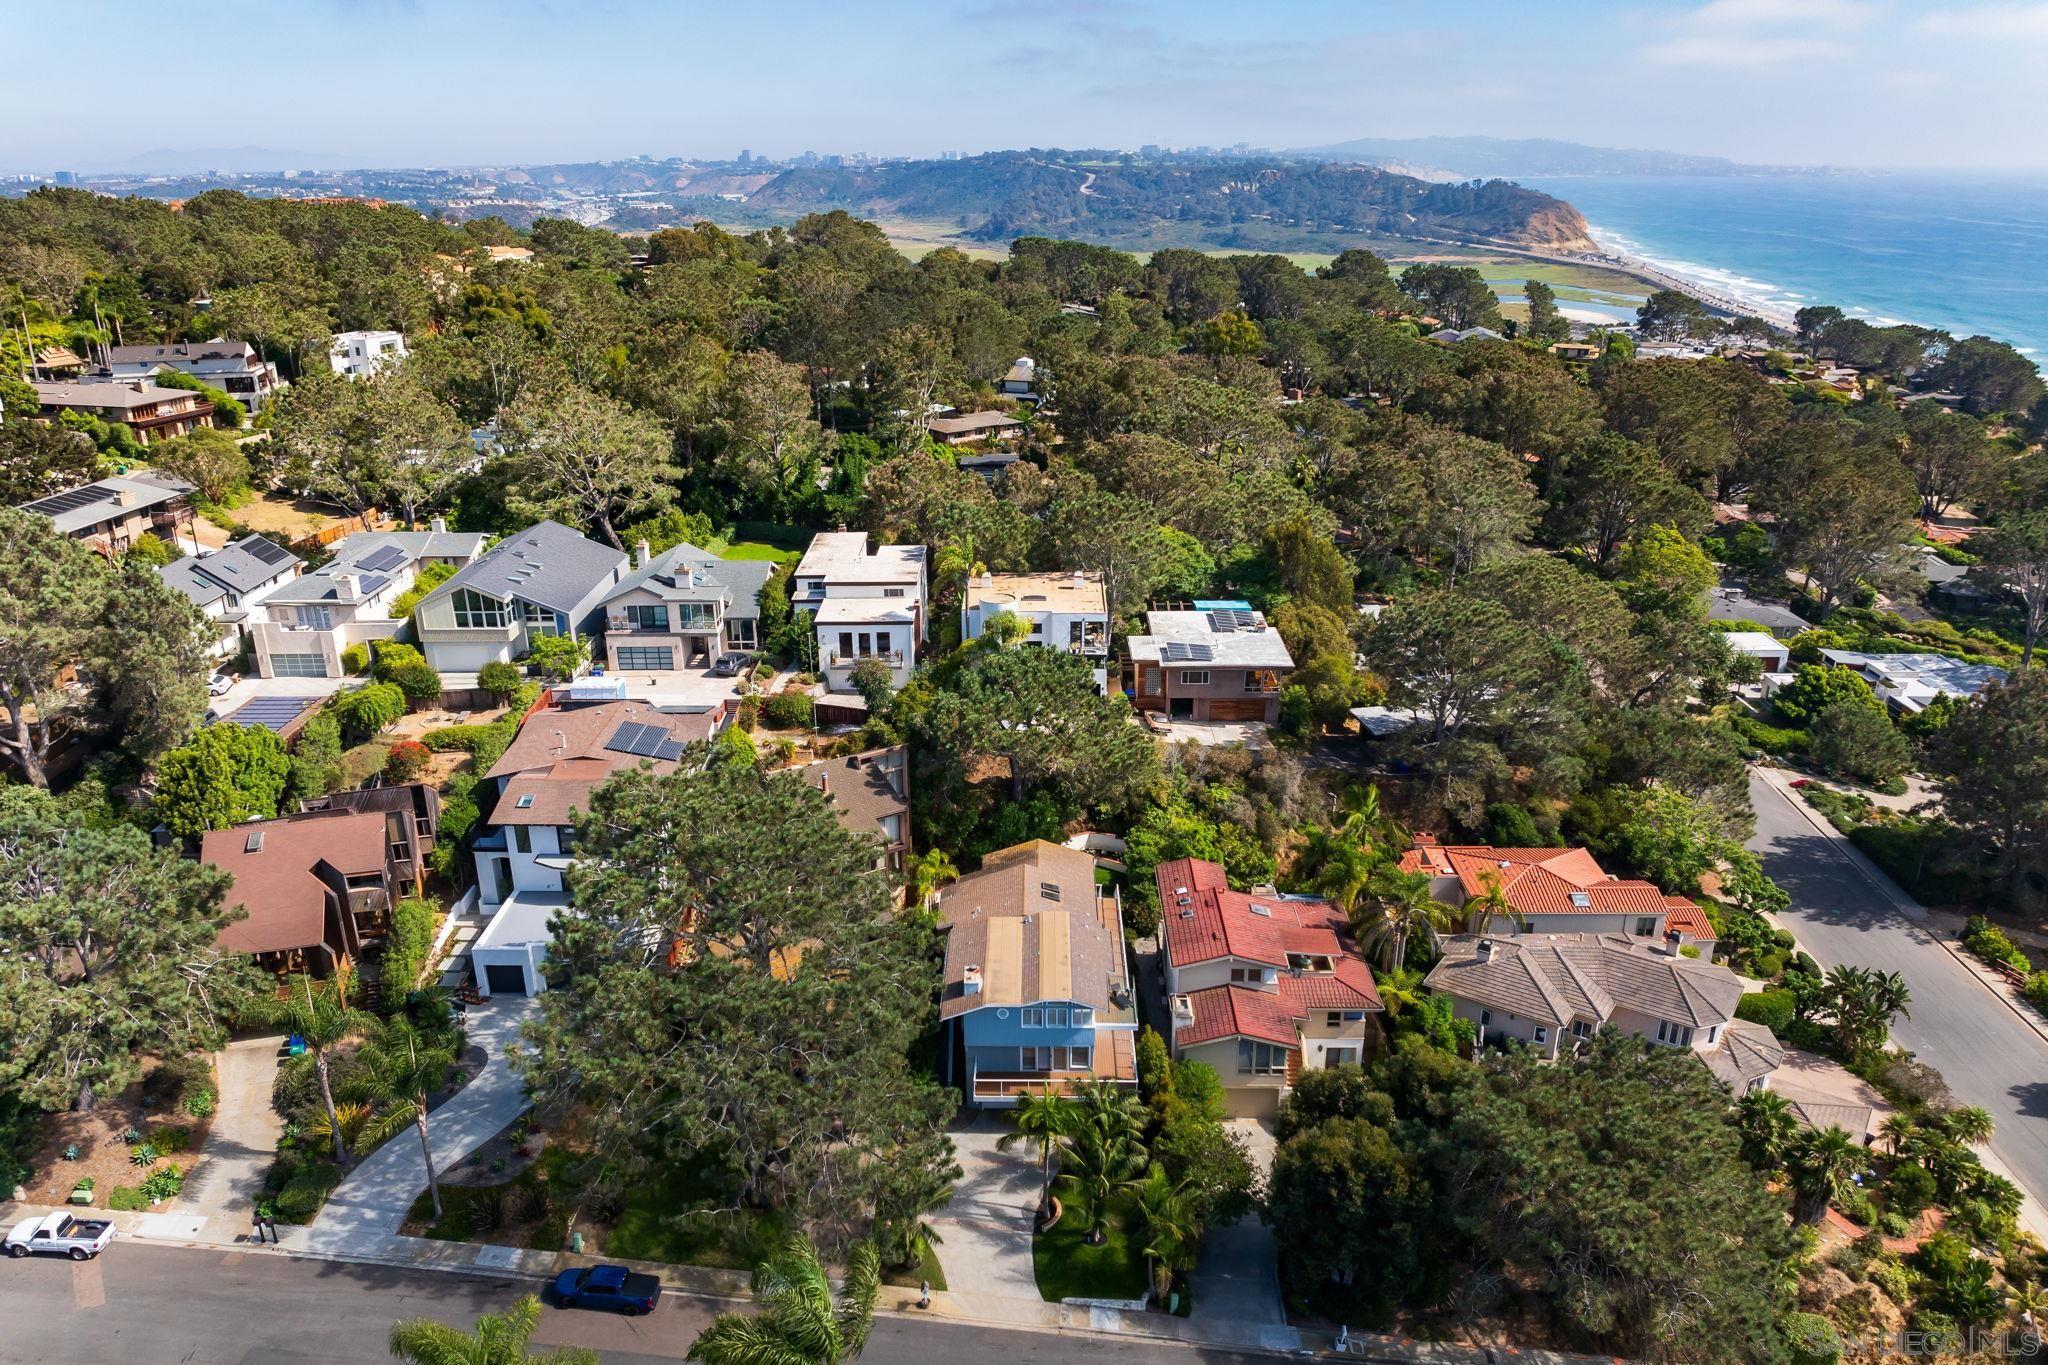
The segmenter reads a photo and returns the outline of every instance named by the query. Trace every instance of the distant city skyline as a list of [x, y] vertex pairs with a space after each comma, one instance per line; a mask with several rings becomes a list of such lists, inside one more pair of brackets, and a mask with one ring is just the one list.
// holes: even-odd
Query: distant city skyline
[[139, 13], [103, 0], [31, 9], [11, 17], [18, 52], [0, 125], [0, 170], [139, 171], [138, 156], [219, 148], [277, 148], [305, 158], [305, 169], [608, 161], [639, 155], [786, 158], [803, 151], [920, 157], [1025, 147], [1318, 146], [1363, 137], [1532, 136], [1781, 164], [1993, 170], [2048, 168], [2048, 127], [2034, 111], [2035, 70], [2048, 54], [2048, 0], [1980, 0], [1935, 8], [1897, 0], [1587, 0], [1566, 10], [1509, 0], [1469, 0], [1453, 9], [1416, 0], [1295, 0], [1260, 7], [1210, 0], [1042, 0], [1032, 5], [786, 0], [767, 23], [757, 9], [699, 1], [405, 0], [252, 7], [236, 16], [233, 41], [209, 48], [209, 81], [169, 83], [155, 43], [114, 41]]

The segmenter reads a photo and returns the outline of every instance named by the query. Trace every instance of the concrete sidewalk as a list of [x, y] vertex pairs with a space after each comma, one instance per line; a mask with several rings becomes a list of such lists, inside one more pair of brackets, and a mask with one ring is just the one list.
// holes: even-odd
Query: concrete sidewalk
[[[379, 1147], [337, 1186], [313, 1224], [284, 1234], [285, 1250], [367, 1257], [376, 1261], [388, 1258], [414, 1200], [427, 1188], [426, 1164], [416, 1130], [408, 1128]], [[428, 1117], [428, 1132], [436, 1172], [443, 1175], [468, 1154], [510, 1125], [528, 1105], [521, 1081], [510, 1069], [505, 1050], [518, 1039], [521, 1023], [537, 1014], [538, 1004], [530, 998], [503, 997], [468, 1011], [467, 1041], [487, 1051], [485, 1069]]]

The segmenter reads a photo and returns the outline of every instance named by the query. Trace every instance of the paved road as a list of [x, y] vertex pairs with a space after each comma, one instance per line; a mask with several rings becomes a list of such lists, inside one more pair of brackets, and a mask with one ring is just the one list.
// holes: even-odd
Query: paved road
[[1893, 1032], [1899, 1043], [1939, 1070], [1960, 1102], [1985, 1107], [1997, 1122], [1992, 1151], [2039, 1202], [2048, 1203], [2048, 1045], [1931, 936], [1922, 911], [1901, 895], [1902, 907], [1864, 876], [1848, 850], [1821, 834], [1787, 795], [1752, 772], [1751, 792], [1757, 815], [1757, 833], [1748, 843], [1793, 899], [1785, 924], [1823, 966], [1849, 963], [1901, 973], [1911, 990], [1911, 1018], [1899, 1021]]
[[[203, 1252], [123, 1242], [88, 1264], [38, 1259], [0, 1263], [0, 1362], [88, 1361], [189, 1362], [224, 1365], [359, 1365], [390, 1361], [385, 1336], [394, 1321], [427, 1316], [468, 1326], [481, 1314], [500, 1310], [537, 1286], [529, 1282], [228, 1252]], [[1135, 1365], [1187, 1365], [1191, 1362], [1248, 1362], [1272, 1359], [1158, 1343], [1000, 1330], [883, 1314], [862, 1361], [957, 1365], [962, 1361], [1112, 1361]], [[533, 1340], [535, 1349], [581, 1344], [617, 1365], [655, 1365], [680, 1360], [717, 1305], [671, 1296], [643, 1320], [548, 1309]]]

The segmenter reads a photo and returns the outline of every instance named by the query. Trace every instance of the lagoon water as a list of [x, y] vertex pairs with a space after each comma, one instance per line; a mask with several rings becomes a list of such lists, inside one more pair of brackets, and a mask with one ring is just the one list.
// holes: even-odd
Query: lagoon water
[[1833, 304], [1856, 316], [1939, 327], [1956, 335], [1989, 334], [2048, 361], [2048, 179], [1846, 173], [1784, 176], [1520, 178], [1522, 183], [1569, 200], [1583, 213], [1600, 243], [1708, 287], [1790, 311], [1809, 304]]

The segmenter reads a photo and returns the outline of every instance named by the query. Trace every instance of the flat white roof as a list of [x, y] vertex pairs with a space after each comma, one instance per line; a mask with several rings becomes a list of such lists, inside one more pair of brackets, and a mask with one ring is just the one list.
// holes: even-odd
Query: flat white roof
[[[1210, 611], [1151, 611], [1147, 613], [1148, 635], [1130, 637], [1127, 643], [1130, 656], [1133, 660], [1163, 661], [1194, 668], [1209, 664], [1225, 667], [1293, 667], [1294, 663], [1278, 631], [1262, 621], [1257, 629], [1218, 630]], [[1177, 644], [1207, 646], [1210, 656], [1206, 659], [1163, 660], [1164, 645]]]
[[1047, 611], [1106, 614], [1106, 594], [1100, 574], [1040, 573], [1035, 574], [990, 574], [969, 578], [966, 590], [966, 607], [1001, 610], [1021, 614]]
[[914, 624], [916, 618], [908, 598], [829, 597], [820, 602], [815, 612], [816, 622], [819, 626], [830, 625], [887, 623]]
[[472, 945], [472, 951], [479, 949], [515, 947], [550, 940], [549, 920], [571, 906], [567, 894], [555, 892], [516, 891], [498, 909], [485, 925]]
[[1723, 633], [1730, 650], [1744, 654], [1781, 654], [1789, 652], [1789, 646], [1765, 632], [1741, 631]]
[[918, 581], [923, 575], [926, 553], [923, 545], [882, 545], [869, 552], [869, 538], [865, 532], [818, 532], [794, 571], [797, 576], [819, 577], [831, 582], [873, 582]]

